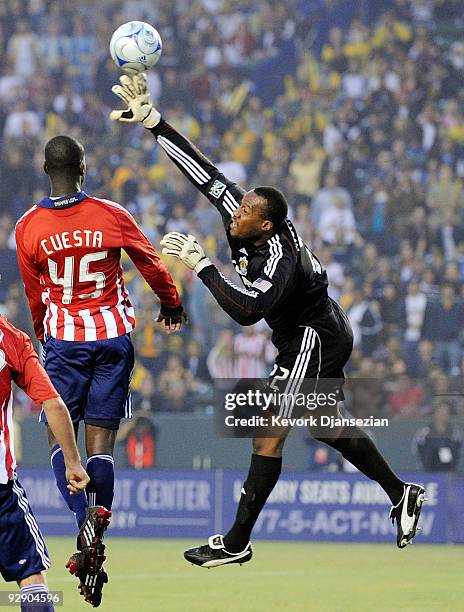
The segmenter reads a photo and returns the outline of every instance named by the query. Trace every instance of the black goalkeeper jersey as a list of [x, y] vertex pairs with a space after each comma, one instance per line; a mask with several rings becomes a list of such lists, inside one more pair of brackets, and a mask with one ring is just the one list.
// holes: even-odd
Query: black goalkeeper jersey
[[232, 260], [245, 288], [237, 286], [213, 265], [203, 269], [198, 275], [223, 309], [240, 325], [251, 325], [264, 318], [273, 331], [273, 342], [278, 348], [291, 331], [306, 325], [312, 325], [319, 319], [325, 319], [332, 311], [334, 304], [327, 294], [327, 275], [317, 258], [302, 241], [291, 222], [287, 218], [278, 232], [259, 248], [234, 238], [230, 234], [230, 226], [233, 213], [239, 206], [245, 190], [225, 177], [193, 144], [163, 120], [151, 130], [158, 142], [172, 160], [195, 187], [205, 195], [221, 214], [232, 255]]

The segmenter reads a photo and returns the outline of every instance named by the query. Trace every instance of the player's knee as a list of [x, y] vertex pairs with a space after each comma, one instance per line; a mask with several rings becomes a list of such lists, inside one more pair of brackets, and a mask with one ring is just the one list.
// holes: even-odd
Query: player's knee
[[[335, 426], [321, 425], [318, 420], [318, 424], [313, 426], [309, 425], [308, 427], [308, 431], [312, 438], [316, 440], [333, 446], [336, 441], [340, 438], [344, 430], [344, 426]], [[339, 410], [338, 404], [332, 411], [326, 411], [323, 415], [336, 419], [340, 419], [342, 416]]]
[[26, 586], [38, 584], [47, 584], [46, 575], [44, 571], [42, 571], [42, 572], [31, 575], [18, 581], [18, 584], [21, 588]]
[[286, 438], [254, 438], [253, 441], [253, 453], [258, 455], [262, 455], [272, 457], [281, 457], [284, 444]]
[[116, 430], [109, 429], [86, 424], [86, 449], [88, 455], [97, 454], [108, 454], [112, 455], [114, 448], [117, 432]]

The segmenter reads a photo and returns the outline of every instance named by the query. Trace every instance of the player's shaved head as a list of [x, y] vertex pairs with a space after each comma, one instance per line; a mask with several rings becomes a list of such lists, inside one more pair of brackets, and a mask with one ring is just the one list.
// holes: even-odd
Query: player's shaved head
[[288, 206], [287, 201], [282, 192], [275, 188], [270, 186], [255, 187], [253, 191], [259, 196], [265, 200], [266, 204], [265, 215], [268, 220], [272, 222], [274, 230], [277, 231], [280, 227], [288, 214]]
[[84, 146], [78, 141], [70, 136], [60, 135], [49, 140], [45, 147], [45, 155], [46, 171], [50, 174], [76, 174], [80, 173], [80, 168], [84, 158]]

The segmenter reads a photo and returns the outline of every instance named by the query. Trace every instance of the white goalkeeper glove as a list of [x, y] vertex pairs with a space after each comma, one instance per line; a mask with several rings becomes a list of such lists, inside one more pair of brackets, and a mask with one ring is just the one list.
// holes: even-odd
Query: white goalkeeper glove
[[212, 265], [211, 261], [206, 257], [203, 249], [194, 236], [190, 234], [188, 236], [177, 232], [170, 232], [163, 237], [160, 244], [165, 248], [161, 249], [163, 254], [170, 255], [178, 258], [188, 267], [198, 273], [206, 267]]
[[149, 129], [153, 128], [160, 122], [161, 116], [157, 109], [153, 105], [150, 99], [150, 93], [147, 86], [147, 79], [145, 73], [141, 73], [130, 76], [123, 74], [120, 78], [120, 85], [116, 85], [112, 87], [112, 91], [127, 104], [128, 108], [124, 110], [113, 110], [110, 114], [110, 119], [114, 121], [129, 122], [141, 122], [143, 126]]

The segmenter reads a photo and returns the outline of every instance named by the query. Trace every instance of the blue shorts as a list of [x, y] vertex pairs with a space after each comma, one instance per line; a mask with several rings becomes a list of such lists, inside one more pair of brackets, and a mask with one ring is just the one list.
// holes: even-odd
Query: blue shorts
[[32, 575], [37, 574], [50, 567], [51, 563], [43, 538], [29, 504], [24, 490], [17, 479], [10, 480], [8, 484], [0, 485], [0, 572], [6, 582], [19, 581]]
[[[82, 419], [85, 423], [111, 429], [117, 429], [121, 418], [131, 418], [131, 401], [129, 388], [134, 362], [134, 349], [129, 334], [115, 338], [86, 342], [58, 340], [52, 337], [48, 337], [43, 347], [45, 368], [52, 382], [66, 404], [74, 424], [79, 423]], [[43, 410], [40, 416], [40, 422], [47, 422]]]

